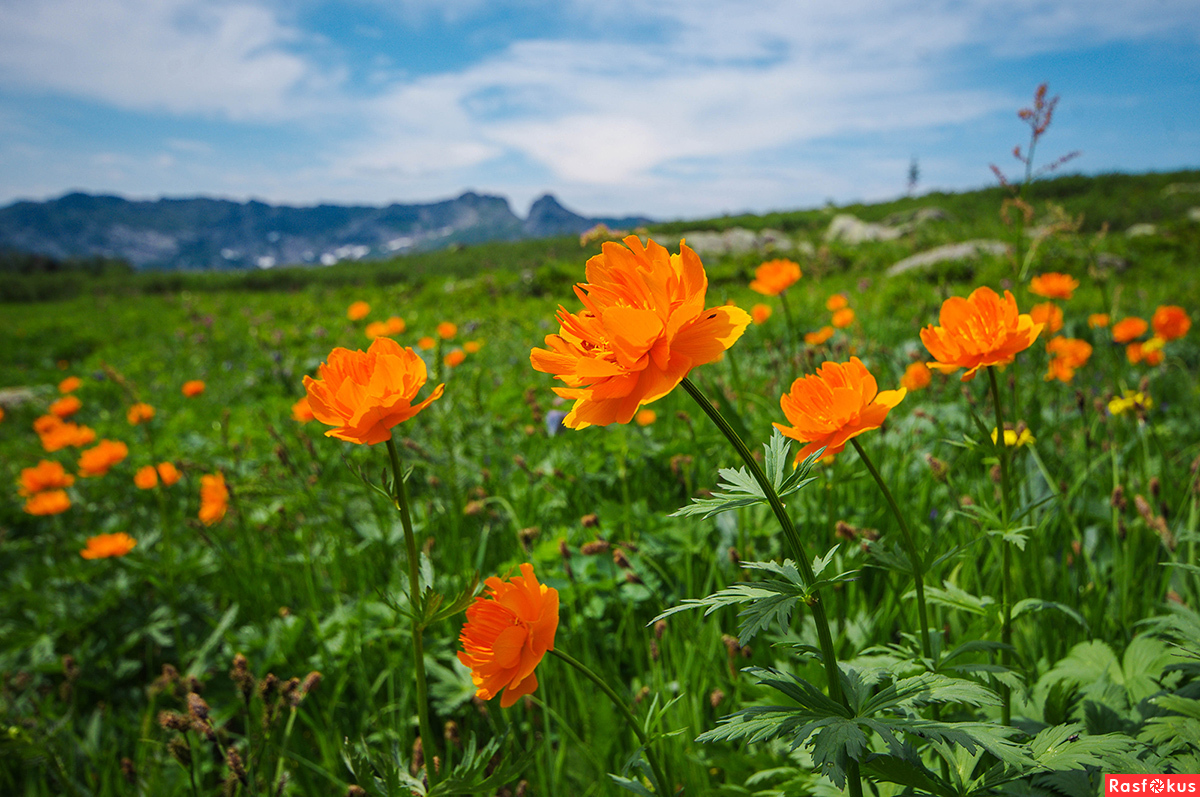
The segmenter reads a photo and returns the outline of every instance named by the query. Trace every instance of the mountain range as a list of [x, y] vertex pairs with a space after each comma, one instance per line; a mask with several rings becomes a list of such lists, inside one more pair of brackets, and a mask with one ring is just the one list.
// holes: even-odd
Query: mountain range
[[72, 193], [44, 202], [20, 201], [0, 209], [0, 248], [60, 259], [97, 256], [122, 259], [139, 268], [196, 269], [270, 267], [287, 264], [322, 264], [436, 249], [458, 244], [578, 234], [600, 223], [626, 229], [649, 223], [646, 218], [588, 218], [568, 210], [549, 193], [535, 200], [524, 220], [513, 213], [506, 198], [466, 192], [454, 199], [426, 204], [392, 204], [384, 207], [323, 205], [308, 207], [276, 206], [257, 201], [241, 202], [207, 198], [161, 199], [143, 202], [112, 196]]

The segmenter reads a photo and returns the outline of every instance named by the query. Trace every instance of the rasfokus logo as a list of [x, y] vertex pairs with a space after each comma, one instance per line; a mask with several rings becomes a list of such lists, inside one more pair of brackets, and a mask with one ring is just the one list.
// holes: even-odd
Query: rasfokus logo
[[1117, 774], [1105, 776], [1104, 795], [1127, 794], [1157, 795], [1200, 794], [1200, 774], [1196, 775], [1151, 775]]

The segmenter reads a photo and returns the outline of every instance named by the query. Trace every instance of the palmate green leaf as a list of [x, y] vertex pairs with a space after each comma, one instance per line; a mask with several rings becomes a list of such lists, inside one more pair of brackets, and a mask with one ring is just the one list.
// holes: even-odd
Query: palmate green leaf
[[999, 705], [1001, 700], [994, 692], [975, 682], [953, 678], [933, 673], [925, 673], [897, 680], [877, 693], [862, 706], [860, 714], [870, 716], [889, 711], [910, 710], [920, 706], [936, 703], [960, 703], [974, 706]]
[[[811, 745], [812, 749], [811, 754], [819, 772], [829, 777], [839, 789], [845, 787], [848, 759], [861, 760], [868, 748], [869, 740], [866, 734], [856, 721], [852, 719], [830, 718], [824, 726], [812, 736]], [[793, 744], [793, 749], [799, 745]]]
[[609, 778], [619, 787], [624, 790], [643, 797], [655, 797], [654, 793], [649, 790], [639, 781], [609, 773]]
[[[672, 516], [682, 517], [697, 515], [707, 518], [733, 509], [768, 502], [765, 493], [746, 467], [735, 469], [723, 468], [718, 471], [719, 477], [718, 489], [724, 492], [714, 492], [711, 497], [696, 499], [689, 505], [674, 512]], [[789, 462], [790, 442], [776, 429], [769, 443], [765, 444], [764, 473], [772, 488], [781, 499], [797, 491], [814, 480], [809, 474], [823, 450], [815, 452], [791, 470]]]
[[947, 580], [944, 584], [944, 589], [928, 586], [925, 589], [926, 598], [929, 603], [957, 609], [980, 615], [986, 615], [991, 606], [995, 604], [995, 600], [989, 596], [976, 596], [963, 590]]
[[1020, 729], [991, 723], [977, 722], [961, 722], [949, 723], [915, 717], [898, 717], [873, 721], [872, 727], [881, 731], [885, 729], [894, 734], [909, 734], [933, 741], [961, 747], [970, 753], [980, 747], [1009, 767], [1028, 768], [1033, 763], [1024, 746], [1013, 742], [1010, 737], [1020, 734]]
[[1128, 752], [1135, 746], [1133, 740], [1124, 734], [1087, 735], [1083, 724], [1071, 724], [1045, 728], [1029, 743], [1029, 750], [1038, 768], [1051, 771], [1080, 770], [1086, 767], [1102, 767], [1115, 755]]
[[879, 780], [913, 788], [925, 793], [936, 795], [940, 797], [959, 797], [959, 793], [937, 775], [917, 761], [912, 761], [896, 755], [870, 755], [863, 761], [863, 769], [872, 774]]
[[1077, 611], [1063, 604], [1055, 602], [1030, 598], [1019, 601], [1012, 607], [1011, 616], [1014, 619], [1028, 612], [1036, 612], [1051, 609], [1057, 610], [1073, 620], [1086, 630], [1087, 622]]
[[473, 734], [469, 736], [461, 755], [448, 773], [443, 773], [442, 778], [427, 794], [431, 797], [456, 797], [463, 794], [490, 793], [517, 779], [526, 768], [533, 756], [532, 751], [513, 757], [500, 753], [509, 735], [507, 731], [502, 735], [494, 738], [482, 747], [478, 747]]

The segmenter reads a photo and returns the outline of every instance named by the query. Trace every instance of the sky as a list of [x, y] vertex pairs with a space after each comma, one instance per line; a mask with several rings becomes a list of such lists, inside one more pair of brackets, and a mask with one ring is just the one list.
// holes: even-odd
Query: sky
[[990, 164], [1019, 177], [1013, 146], [1028, 147], [1030, 130], [1017, 116], [1043, 81], [1060, 101], [1034, 156], [1039, 164], [1079, 150], [1067, 169], [1088, 174], [1200, 168], [1200, 0], [932, 0], [904, 3], [875, 0], [719, 2], [708, 0], [0, 0], [0, 203], [47, 199], [75, 190], [145, 199], [198, 195], [296, 205], [418, 203], [449, 199], [465, 191], [506, 196], [519, 215], [547, 191], [584, 216], [642, 214], [657, 219], [695, 218], [894, 198], [904, 193], [912, 160], [919, 165], [918, 191], [971, 189], [994, 184]]

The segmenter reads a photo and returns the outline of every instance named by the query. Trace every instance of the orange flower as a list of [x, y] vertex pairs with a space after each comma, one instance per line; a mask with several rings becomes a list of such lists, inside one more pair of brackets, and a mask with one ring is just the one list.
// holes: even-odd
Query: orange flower
[[18, 494], [22, 497], [28, 497], [40, 492], [72, 486], [75, 477], [66, 473], [64, 468], [60, 463], [48, 460], [41, 460], [36, 466], [22, 469], [20, 475], [21, 487]]
[[365, 329], [365, 334], [368, 339], [373, 340], [379, 337], [389, 335], [388, 324], [382, 321], [369, 322]]
[[39, 417], [34, 421], [33, 426], [34, 431], [40, 435], [44, 435], [63, 425], [62, 419], [56, 415], [52, 414], [48, 414]]
[[843, 329], [853, 324], [856, 316], [855, 311], [851, 308], [845, 307], [834, 312], [832, 316], [831, 323], [835, 328]]
[[355, 301], [347, 308], [347, 318], [352, 321], [358, 321], [366, 317], [370, 312], [370, 305], [364, 301]]
[[104, 439], [96, 446], [82, 452], [78, 462], [81, 477], [101, 476], [106, 474], [110, 468], [123, 460], [128, 454], [126, 443]]
[[848, 300], [844, 293], [838, 293], [830, 296], [827, 300], [825, 306], [831, 312], [835, 312], [848, 306]]
[[229, 493], [222, 472], [211, 475], [201, 475], [200, 499], [201, 504], [198, 514], [199, 519], [207, 526], [211, 526], [223, 518], [227, 510]]
[[448, 322], [442, 322], [437, 325], [436, 330], [438, 336], [444, 340], [447, 340], [454, 337], [457, 333], [457, 327], [454, 323]]
[[637, 235], [629, 235], [622, 244], [604, 242], [601, 254], [588, 259], [586, 270], [587, 281], [574, 289], [585, 309], [576, 315], [559, 307], [560, 332], [545, 337], [547, 349], [533, 348], [530, 359], [535, 370], [555, 375], [569, 387], [553, 389], [560, 396], [576, 401], [563, 423], [570, 429], [629, 422], [639, 408], [670, 393], [694, 367], [715, 361], [743, 334], [751, 319], [743, 309], [727, 306], [704, 309], [708, 280], [699, 257], [682, 241], [677, 256], [651, 240], [644, 248]]
[[157, 470], [158, 475], [164, 486], [170, 486], [178, 482], [181, 477], [181, 473], [173, 463], [169, 462], [158, 463]]
[[655, 411], [649, 408], [645, 408], [638, 411], [634, 417], [635, 422], [640, 426], [647, 426], [654, 423], [657, 419], [657, 415]]
[[206, 387], [205, 382], [201, 380], [189, 380], [182, 385], [181, 392], [186, 397], [194, 397], [203, 393]]
[[1054, 272], [1033, 277], [1029, 286], [1031, 293], [1045, 298], [1067, 300], [1072, 298], [1073, 291], [1079, 287], [1080, 283], [1070, 275]]
[[307, 395], [293, 404], [291, 410], [292, 418], [296, 421], [302, 423], [307, 423], [314, 419]]
[[848, 440], [882, 425], [890, 409], [896, 406], [906, 395], [907, 388], [878, 392], [876, 380], [856, 356], [847, 363], [824, 362], [816, 374], [795, 379], [789, 392], [781, 397], [781, 407], [791, 426], [773, 423], [786, 437], [809, 443], [797, 454], [796, 463], [823, 447], [822, 459], [842, 451]]
[[772, 308], [767, 305], [759, 303], [754, 305], [751, 310], [751, 316], [754, 324], [760, 325], [766, 322], [772, 316]]
[[481, 349], [483, 345], [483, 341], [479, 340], [473, 340], [464, 343], [463, 347], [466, 352], [472, 354], [478, 353]]
[[48, 452], [56, 451], [69, 446], [77, 448], [95, 441], [96, 434], [90, 427], [76, 425], [75, 423], [63, 422], [55, 416], [44, 416], [34, 423], [36, 428], [45, 418], [53, 418], [57, 423], [48, 426], [42, 423], [43, 430], [39, 434], [44, 450]]
[[913, 391], [926, 387], [931, 383], [932, 375], [930, 369], [923, 363], [918, 362], [908, 365], [900, 381], [901, 386], [907, 391]]
[[127, 419], [130, 424], [135, 425], [148, 421], [154, 417], [155, 411], [153, 407], [145, 403], [136, 403], [130, 407], [127, 413]]
[[63, 489], [39, 492], [28, 498], [24, 508], [25, 512], [32, 515], [47, 515], [60, 514], [70, 508], [71, 503], [68, 495]]
[[391, 335], [399, 334], [404, 332], [406, 328], [406, 323], [401, 317], [393, 316], [388, 318], [385, 323], [386, 329], [386, 334]]
[[466, 358], [465, 352], [456, 348], [447, 353], [444, 359], [444, 363], [449, 367], [456, 367], [464, 362]]
[[1158, 337], [1153, 337], [1145, 342], [1131, 342], [1126, 347], [1127, 360], [1132, 364], [1143, 362], [1150, 366], [1156, 366], [1161, 364], [1164, 357], [1162, 348], [1165, 341]]
[[758, 266], [755, 273], [755, 278], [750, 284], [751, 289], [763, 295], [774, 296], [778, 295], [800, 279], [802, 275], [800, 267], [797, 263], [784, 259], [778, 259], [765, 262]]
[[1018, 353], [1028, 348], [1041, 332], [1043, 325], [1034, 321], [1028, 314], [1019, 314], [1015, 298], [1007, 290], [1003, 299], [988, 287], [981, 287], [972, 292], [968, 298], [952, 297], [943, 302], [939, 317], [940, 326], [931, 325], [920, 331], [921, 339], [936, 361], [926, 364], [944, 373], [951, 373], [961, 368], [968, 369], [960, 381], [970, 381], [981, 367], [1010, 364]]
[[1048, 352], [1053, 356], [1049, 364], [1049, 369], [1044, 378], [1048, 380], [1057, 379], [1063, 382], [1072, 382], [1075, 370], [1084, 365], [1091, 356], [1093, 349], [1091, 345], [1085, 341], [1079, 339], [1067, 338], [1059, 336], [1050, 340], [1046, 347]]
[[1144, 334], [1148, 330], [1149, 326], [1145, 320], [1137, 317], [1128, 317], [1114, 324], [1111, 331], [1113, 341], [1119, 344], [1125, 344]]
[[1087, 321], [1088, 327], [1092, 329], [1099, 328], [1104, 328], [1108, 326], [1110, 322], [1110, 318], [1108, 314], [1099, 313], [1089, 315]]
[[1055, 334], [1063, 327], [1063, 314], [1061, 309], [1052, 302], [1044, 302], [1033, 306], [1030, 311], [1030, 316], [1034, 324], [1042, 324], [1050, 334]]
[[806, 333], [804, 337], [805, 343], [811, 346], [818, 346], [829, 340], [835, 333], [834, 327], [827, 325], [815, 332]]
[[511, 577], [507, 583], [496, 577], [486, 579], [488, 595], [477, 597], [466, 613], [467, 620], [460, 635], [463, 650], [457, 654], [460, 662], [471, 670], [478, 698], [491, 700], [504, 688], [501, 707], [510, 707], [522, 696], [533, 693], [539, 685], [534, 671], [548, 650], [553, 650], [558, 621], [558, 595], [556, 590], [538, 583], [531, 564], [521, 564], [521, 576]]
[[1156, 310], [1151, 321], [1156, 336], [1166, 341], [1174, 340], [1184, 336], [1190, 328], [1191, 324], [1190, 318], [1184, 309], [1178, 306], [1159, 306]]
[[67, 395], [51, 403], [48, 411], [53, 415], [62, 418], [70, 417], [82, 407], [81, 402], [75, 395]]
[[320, 379], [304, 378], [310, 407], [316, 419], [335, 428], [327, 431], [325, 435], [360, 444], [375, 444], [391, 438], [391, 428], [415, 415], [443, 394], [444, 385], [438, 385], [423, 402], [413, 406], [412, 402], [428, 378], [424, 360], [410, 348], [401, 348], [393, 339], [381, 337], [373, 342], [367, 352], [335, 348], [319, 369]]
[[82, 383], [80, 378], [76, 376], [70, 376], [61, 381], [58, 386], [59, 392], [64, 394], [71, 393], [80, 387]]
[[136, 540], [126, 533], [120, 532], [113, 534], [102, 534], [88, 538], [86, 548], [80, 551], [82, 557], [88, 560], [102, 558], [121, 557], [129, 553], [137, 545]]
[[139, 469], [134, 476], [134, 482], [137, 487], [144, 490], [152, 489], [158, 485], [158, 475], [156, 469], [153, 465], [148, 465]]
[[436, 340], [430, 336], [422, 336], [417, 343], [418, 347], [423, 350], [429, 350], [434, 348], [437, 344]]
[[3, 421], [5, 415], [3, 406], [0, 406], [0, 421]]

